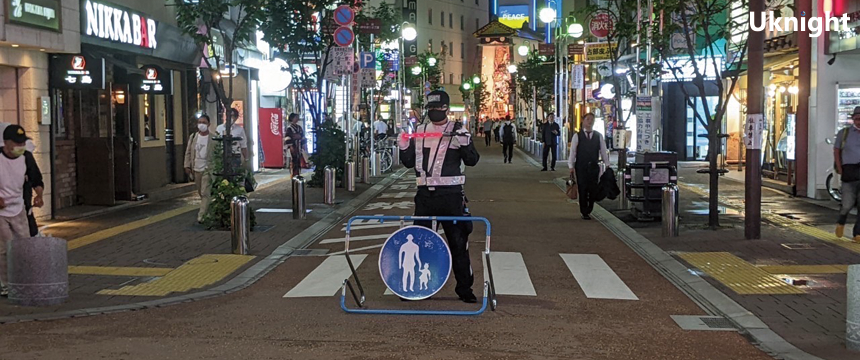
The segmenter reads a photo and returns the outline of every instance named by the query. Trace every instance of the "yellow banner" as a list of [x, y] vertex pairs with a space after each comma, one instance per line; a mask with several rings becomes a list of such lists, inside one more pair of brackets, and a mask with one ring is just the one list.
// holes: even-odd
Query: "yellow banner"
[[589, 62], [598, 62], [607, 61], [611, 60], [611, 53], [617, 51], [617, 43], [611, 43], [611, 48], [610, 47], [610, 43], [603, 42], [601, 43], [585, 43], [584, 50], [584, 61]]

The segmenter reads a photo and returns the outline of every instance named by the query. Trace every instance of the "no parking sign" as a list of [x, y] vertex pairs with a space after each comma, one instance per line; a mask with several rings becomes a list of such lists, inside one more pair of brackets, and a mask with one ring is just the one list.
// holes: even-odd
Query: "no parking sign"
[[384, 283], [395, 294], [405, 299], [412, 300], [422, 300], [434, 295], [444, 286], [450, 276], [452, 263], [450, 251], [446, 243], [439, 234], [426, 227], [416, 226], [407, 226], [393, 233], [385, 242], [379, 255], [379, 270]]

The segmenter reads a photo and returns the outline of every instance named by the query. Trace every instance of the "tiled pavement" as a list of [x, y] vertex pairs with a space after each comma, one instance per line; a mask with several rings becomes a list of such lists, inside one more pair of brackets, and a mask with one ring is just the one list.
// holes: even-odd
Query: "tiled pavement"
[[[50, 224], [47, 233], [67, 240], [78, 239], [96, 232], [120, 229], [134, 221], [144, 225], [127, 231], [72, 249], [68, 253], [69, 265], [96, 267], [96, 271], [79, 268], [79, 272], [111, 273], [115, 275], [70, 274], [70, 299], [62, 305], [46, 307], [26, 307], [14, 306], [5, 301], [0, 301], [0, 318], [24, 315], [59, 313], [83, 309], [129, 304], [177, 295], [176, 292], [156, 295], [157, 291], [150, 292], [143, 296], [110, 295], [123, 287], [164, 283], [165, 277], [173, 287], [155, 286], [163, 293], [164, 289], [195, 288], [202, 284], [204, 289], [224, 283], [230, 276], [220, 277], [213, 282], [210, 276], [193, 272], [188, 276], [181, 277], [177, 288], [175, 275], [162, 277], [157, 274], [128, 274], [132, 269], [111, 269], [105, 267], [141, 268], [153, 271], [170, 271], [184, 265], [204, 264], [212, 254], [231, 254], [230, 231], [208, 231], [196, 223], [196, 211], [181, 211], [200, 202], [195, 195], [147, 204], [84, 219]], [[229, 273], [236, 274], [250, 267], [273, 252], [275, 248], [289, 240], [316, 222], [370, 188], [368, 184], [356, 184], [356, 191], [352, 194], [338, 187], [336, 206], [324, 205], [322, 188], [306, 188], [306, 198], [310, 212], [305, 220], [293, 220], [290, 213], [256, 213], [257, 224], [250, 238], [252, 259], [223, 265], [229, 267]], [[270, 208], [291, 209], [291, 185], [286, 173], [265, 174], [265, 185], [250, 195], [252, 209]], [[173, 211], [175, 216], [164, 219], [152, 218]]]

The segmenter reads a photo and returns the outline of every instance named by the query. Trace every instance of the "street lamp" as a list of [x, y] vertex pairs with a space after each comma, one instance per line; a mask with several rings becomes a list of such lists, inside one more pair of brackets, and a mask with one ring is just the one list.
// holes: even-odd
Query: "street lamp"
[[574, 38], [580, 38], [583, 34], [584, 30], [582, 25], [577, 23], [573, 23], [568, 26], [568, 35], [569, 35]]
[[420, 75], [422, 71], [421, 67], [417, 65], [411, 69], [412, 74], [415, 75]]
[[471, 89], [471, 84], [467, 82], [465, 82], [462, 86], [464, 90], [468, 91], [469, 90]]
[[523, 44], [518, 47], [518, 54], [521, 56], [527, 56], [529, 52], [529, 48], [527, 45]]
[[517, 65], [513, 64], [509, 64], [511, 65], [508, 65], [507, 69], [511, 74], [516, 73], [518, 69], [517, 70]]
[[556, 11], [552, 8], [544, 8], [540, 10], [539, 15], [540, 20], [546, 24], [548, 24], [552, 22], [556, 19]]
[[403, 39], [406, 41], [412, 41], [416, 39], [417, 37], [417, 31], [414, 26], [407, 22], [404, 22], [402, 26], [401, 34]]
[[434, 67], [436, 65], [437, 61], [438, 60], [434, 57], [429, 57], [427, 61], [427, 62], [430, 67]]
[[475, 75], [472, 80], [473, 83], [476, 84], [476, 85], [481, 83], [481, 80], [479, 76]]

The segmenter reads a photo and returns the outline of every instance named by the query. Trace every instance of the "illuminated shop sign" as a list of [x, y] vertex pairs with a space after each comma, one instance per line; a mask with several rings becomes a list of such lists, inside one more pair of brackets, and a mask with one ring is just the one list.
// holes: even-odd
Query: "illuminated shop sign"
[[8, 22], [21, 25], [50, 29], [56, 31], [60, 31], [60, 20], [61, 8], [60, 1], [56, 0], [7, 0], [7, 18]]
[[79, 54], [72, 54], [68, 55], [53, 55], [51, 58], [51, 86], [59, 88], [84, 89], [104, 89], [104, 69], [105, 67], [103, 58], [95, 58]]
[[173, 84], [172, 71], [166, 70], [156, 65], [145, 65], [141, 67], [142, 75], [136, 75], [131, 77], [130, 85], [130, 89], [133, 93], [144, 94], [172, 94]]
[[82, 13], [82, 25], [84, 29], [83, 34], [114, 42], [137, 46], [147, 49], [157, 49], [156, 39], [158, 24], [155, 20], [146, 18], [138, 14], [111, 5], [85, 0], [83, 6], [85, 10]]
[[529, 5], [510, 5], [508, 6], [499, 6], [498, 14], [499, 18], [499, 22], [514, 29], [521, 29], [524, 23], [529, 21]]

